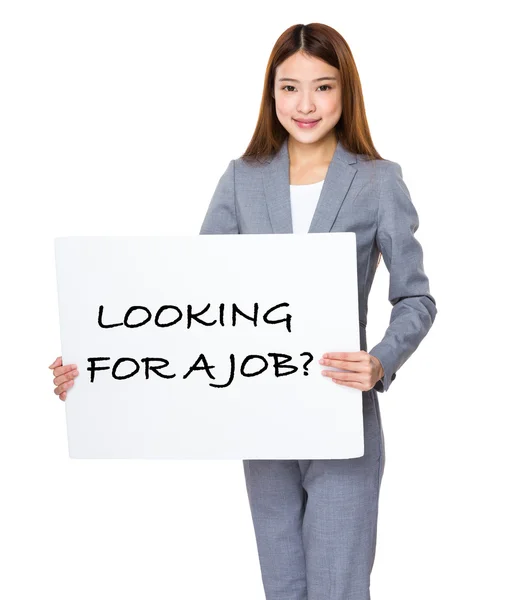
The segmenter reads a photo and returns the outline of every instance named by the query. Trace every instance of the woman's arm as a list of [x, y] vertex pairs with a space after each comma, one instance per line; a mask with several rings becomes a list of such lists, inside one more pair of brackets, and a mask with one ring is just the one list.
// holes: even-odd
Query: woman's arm
[[240, 234], [236, 210], [236, 206], [234, 182], [234, 160], [233, 158], [219, 180], [216, 188], [211, 200], [201, 227], [199, 234]]
[[414, 352], [430, 329], [437, 313], [436, 303], [430, 292], [428, 279], [423, 269], [423, 256], [422, 247], [414, 235], [419, 226], [419, 219], [408, 190], [402, 178], [402, 171], [399, 163], [390, 162], [383, 171], [380, 191], [377, 236], [376, 241], [390, 275], [389, 300], [393, 307], [391, 312], [390, 323], [381, 341], [368, 352], [379, 359], [384, 370], [384, 377], [375, 384], [374, 389], [380, 392], [387, 391], [398, 370]]

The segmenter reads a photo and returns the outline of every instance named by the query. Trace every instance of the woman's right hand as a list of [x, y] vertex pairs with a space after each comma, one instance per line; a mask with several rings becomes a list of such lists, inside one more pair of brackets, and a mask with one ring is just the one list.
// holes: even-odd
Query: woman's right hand
[[62, 356], [60, 356], [48, 367], [53, 370], [54, 378], [53, 382], [55, 386], [54, 392], [61, 400], [65, 401], [66, 397], [67, 391], [74, 383], [74, 378], [78, 375], [77, 364], [62, 365]]

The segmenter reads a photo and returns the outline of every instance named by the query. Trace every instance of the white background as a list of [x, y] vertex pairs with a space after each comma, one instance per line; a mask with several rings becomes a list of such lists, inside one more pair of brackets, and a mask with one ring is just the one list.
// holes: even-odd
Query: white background
[[[377, 553], [372, 579], [372, 598], [379, 600], [509, 598], [512, 586], [504, 571], [510, 566], [510, 428], [510, 236], [510, 119], [508, 23], [502, 2], [259, 2], [255, 5], [225, 3], [115, 2], [29, 2], [3, 1], [0, 11], [0, 164], [2, 291], [1, 518], [2, 575], [0, 595], [11, 600], [42, 597], [104, 600], [108, 598], [260, 600], [264, 598], [241, 461], [85, 461], [68, 459], [64, 405], [54, 394], [50, 364], [60, 353], [53, 239], [65, 235], [165, 235], [197, 233], [216, 185], [231, 159], [244, 153], [256, 124], [266, 63], [277, 37], [293, 23], [325, 22], [338, 30], [350, 44], [361, 77], [371, 135], [380, 154], [399, 163], [421, 220], [417, 235], [425, 252], [425, 267], [439, 311], [433, 329], [398, 374], [389, 391], [379, 395], [386, 441], [386, 464], [381, 491]], [[388, 272], [381, 260], [369, 301], [368, 348], [381, 339], [389, 319]]]

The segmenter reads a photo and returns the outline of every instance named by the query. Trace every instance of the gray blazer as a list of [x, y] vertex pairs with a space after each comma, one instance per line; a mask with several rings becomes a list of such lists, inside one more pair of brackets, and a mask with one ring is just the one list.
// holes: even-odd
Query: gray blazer
[[[414, 235], [419, 226], [418, 215], [402, 177], [402, 170], [398, 163], [387, 160], [370, 160], [347, 151], [339, 141], [326, 175], [319, 199], [308, 233], [352, 231], [356, 233], [360, 333], [361, 349], [367, 351], [366, 333], [368, 297], [376, 270], [379, 250], [390, 275], [389, 300], [392, 305], [390, 323], [382, 340], [370, 350], [370, 354], [379, 358], [384, 370], [384, 377], [375, 384], [374, 389], [380, 392], [387, 391], [398, 370], [416, 349], [433, 324], [437, 311], [435, 300], [429, 292], [429, 281], [423, 269], [422, 247]], [[250, 165], [241, 158], [231, 160], [226, 170], [219, 180], [200, 229], [200, 234], [250, 234], [293, 233], [289, 181], [289, 159], [287, 138], [278, 152], [265, 162]]]

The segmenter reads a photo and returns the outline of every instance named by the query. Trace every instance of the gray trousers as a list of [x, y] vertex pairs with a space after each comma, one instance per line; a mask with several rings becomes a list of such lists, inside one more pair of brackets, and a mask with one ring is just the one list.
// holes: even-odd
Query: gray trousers
[[298, 460], [244, 460], [243, 463], [266, 600], [370, 600], [370, 577], [376, 550], [378, 505], [380, 487], [385, 463], [385, 447], [377, 391], [371, 390], [363, 393], [363, 405], [365, 452], [364, 456], [352, 459]]

